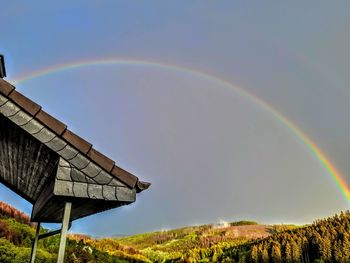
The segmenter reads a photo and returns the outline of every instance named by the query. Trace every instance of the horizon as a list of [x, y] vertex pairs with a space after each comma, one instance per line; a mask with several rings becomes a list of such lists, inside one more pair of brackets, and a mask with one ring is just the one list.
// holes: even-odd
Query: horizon
[[[348, 210], [342, 210], [334, 214], [330, 215], [323, 218], [315, 218], [310, 222], [303, 222], [299, 223], [291, 222], [262, 222], [249, 218], [234, 219], [230, 220], [230, 219], [225, 220], [219, 219], [215, 222], [209, 222], [195, 223], [187, 225], [180, 226], [173, 228], [162, 227], [158, 229], [154, 229], [146, 232], [136, 232], [127, 234], [125, 233], [112, 233], [108, 235], [95, 235], [78, 232], [72, 232], [70, 229], [69, 233], [75, 235], [73, 234], [78, 234], [86, 235], [92, 238], [97, 239], [109, 238], [128, 237], [150, 233], [159, 232], [166, 232], [170, 231], [177, 230], [184, 228], [198, 227], [206, 225], [210, 225], [217, 226], [227, 223], [235, 223], [244, 221], [257, 223], [259, 225], [265, 226], [284, 225], [286, 226], [291, 225], [299, 227], [303, 227], [311, 225], [317, 220], [321, 219], [330, 218], [343, 212], [350, 211]], [[60, 224], [56, 223], [43, 223], [42, 225], [46, 228], [52, 230], [58, 228]], [[30, 218], [30, 214], [29, 214], [6, 202], [0, 201], [10, 206], [23, 213]], [[75, 221], [73, 221], [72, 226], [74, 225]], [[8, 190], [12, 192], [9, 188]], [[16, 195], [18, 194], [13, 193]]]
[[[154, 0], [150, 3], [81, 1], [76, 2], [42, 3], [38, 1], [20, 4], [16, 1], [3, 4], [1, 17], [6, 23], [0, 38], [0, 53], [5, 54], [7, 81], [14, 83], [19, 91], [42, 106], [46, 111], [65, 123], [73, 131], [94, 144], [96, 148], [144, 181], [152, 182], [151, 188], [138, 196], [135, 204], [108, 211], [73, 222], [72, 232], [100, 236], [113, 232], [129, 234], [150, 232], [155, 229], [174, 228], [212, 222], [248, 220], [302, 225], [349, 209], [350, 164], [347, 159], [350, 153], [348, 114], [350, 110], [350, 75], [345, 71], [350, 65], [348, 24], [350, 19], [347, 13], [350, 3], [332, 5], [326, 1], [310, 2], [297, 5], [292, 2], [276, 3], [271, 1], [244, 3], [196, 1], [182, 5]], [[0, 199], [30, 215], [31, 205], [0, 184]]]
[[[163, 228], [154, 230], [147, 232], [143, 232], [130, 234], [116, 233], [104, 236], [100, 236], [88, 235], [84, 233], [70, 232], [70, 234], [75, 235], [75, 234], [80, 235], [86, 235], [92, 238], [97, 239], [110, 238], [129, 237], [144, 234], [162, 232], [160, 233], [166, 232], [183, 229], [184, 228], [201, 227], [199, 226], [211, 225], [215, 228], [219, 228], [223, 225], [227, 224], [245, 222], [255, 223], [261, 226], [272, 226], [276, 225], [283, 226], [290, 226], [303, 227], [311, 225], [317, 220], [322, 219], [326, 219], [324, 218], [315, 218], [313, 222], [309, 222], [301, 224], [296, 224], [289, 222], [282, 222], [270, 223], [260, 222], [250, 219], [245, 219], [230, 221], [220, 220], [217, 222], [210, 222], [197, 224], [193, 224], [184, 226], [177, 228]], [[30, 218], [30, 215], [27, 214], [13, 206], [6, 203], [7, 202], [0, 201], [1, 202], [13, 208], [22, 213]], [[347, 212], [345, 211], [341, 211], [333, 215], [329, 215], [327, 218], [331, 218], [338, 215], [342, 212]], [[47, 226], [57, 225], [55, 223], [49, 224], [48, 223], [43, 225]], [[246, 226], [244, 223], [242, 226]], [[48, 227], [47, 229], [53, 229]]]

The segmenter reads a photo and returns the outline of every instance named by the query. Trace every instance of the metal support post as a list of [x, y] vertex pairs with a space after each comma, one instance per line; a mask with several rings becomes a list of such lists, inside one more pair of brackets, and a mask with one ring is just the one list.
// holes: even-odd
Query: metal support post
[[66, 202], [65, 205], [63, 218], [62, 222], [62, 226], [61, 233], [59, 249], [58, 254], [58, 258], [57, 263], [62, 263], [64, 262], [64, 258], [66, 243], [66, 241], [68, 230], [70, 219], [71, 210], [72, 204], [71, 202]]
[[40, 226], [40, 222], [38, 222], [37, 225], [35, 238], [33, 242], [31, 254], [30, 263], [34, 263], [35, 261], [37, 247], [39, 236]]

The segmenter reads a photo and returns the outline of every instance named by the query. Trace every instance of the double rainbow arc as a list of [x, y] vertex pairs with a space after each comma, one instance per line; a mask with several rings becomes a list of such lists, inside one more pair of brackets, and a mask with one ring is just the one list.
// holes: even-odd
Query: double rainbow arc
[[177, 65], [133, 59], [99, 59], [95, 60], [87, 60], [64, 64], [50, 67], [21, 76], [12, 81], [16, 84], [31, 80], [40, 77], [68, 70], [92, 66], [105, 65], [110, 65], [141, 66], [159, 68], [189, 74], [193, 76], [208, 80], [223, 86], [230, 88], [245, 98], [259, 106], [274, 117], [280, 122], [295, 136], [300, 140], [317, 159], [334, 181], [340, 190], [346, 200], [350, 205], [350, 190], [344, 178], [319, 147], [316, 143], [311, 140], [299, 127], [272, 106], [260, 98], [244, 89], [214, 75], [201, 71]]

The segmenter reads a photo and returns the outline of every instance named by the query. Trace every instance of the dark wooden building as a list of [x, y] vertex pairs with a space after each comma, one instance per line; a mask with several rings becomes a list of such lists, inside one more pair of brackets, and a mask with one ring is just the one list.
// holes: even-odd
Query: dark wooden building
[[[141, 181], [135, 176], [121, 168], [112, 160], [93, 148], [92, 144], [70, 131], [67, 126], [46, 112], [37, 104], [20, 93], [9, 83], [0, 78], [0, 181], [5, 185], [31, 203], [33, 207], [31, 218], [33, 222], [62, 222], [61, 241], [63, 248], [63, 256], [61, 246], [58, 262], [63, 262], [65, 241], [68, 225], [71, 221], [106, 210], [129, 204], [136, 201], [136, 194], [148, 188], [151, 184]], [[35, 257], [35, 245], [34, 243], [34, 259]]]

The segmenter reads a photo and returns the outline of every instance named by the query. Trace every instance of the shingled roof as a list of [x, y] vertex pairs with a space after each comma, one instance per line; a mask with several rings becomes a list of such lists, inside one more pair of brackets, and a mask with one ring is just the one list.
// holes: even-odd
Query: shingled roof
[[[55, 193], [72, 197], [89, 198], [100, 200], [107, 200], [123, 202], [132, 202], [132, 199], [121, 200], [117, 195], [111, 196], [111, 191], [119, 191], [118, 193], [126, 192], [128, 188], [138, 193], [149, 188], [150, 183], [140, 181], [136, 176], [118, 166], [115, 162], [95, 149], [91, 144], [68, 129], [66, 125], [43, 110], [41, 106], [37, 104], [16, 90], [14, 86], [0, 78], [0, 113], [4, 116], [6, 120], [2, 120], [3, 126], [10, 127], [9, 129], [7, 141], [11, 140], [10, 135], [16, 129], [6, 122], [9, 120], [19, 129], [17, 137], [26, 138], [27, 134], [33, 137], [47, 148], [47, 154], [52, 154], [57, 155], [57, 163], [50, 165], [57, 171], [55, 186], [46, 186], [46, 189], [50, 189]], [[37, 210], [42, 210], [43, 205], [38, 202], [45, 189], [42, 189], [37, 191], [25, 189], [19, 193], [29, 201], [35, 203], [32, 217], [45, 218], [45, 215], [35, 215]], [[80, 215], [73, 216], [73, 218], [79, 218], [92, 213], [91, 211], [87, 211]], [[58, 219], [49, 218], [46, 214], [48, 221], [57, 221]], [[107, 209], [115, 205], [108, 204], [103, 210]], [[12, 179], [8, 179], [4, 184], [8, 184]], [[45, 205], [47, 209], [49, 205], [45, 201]], [[44, 183], [38, 182], [38, 187]], [[22, 135], [22, 130], [26, 133]]]

